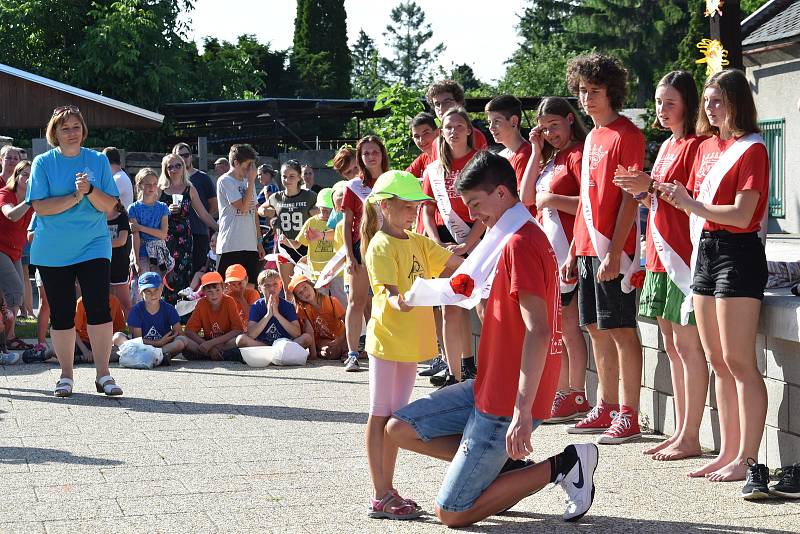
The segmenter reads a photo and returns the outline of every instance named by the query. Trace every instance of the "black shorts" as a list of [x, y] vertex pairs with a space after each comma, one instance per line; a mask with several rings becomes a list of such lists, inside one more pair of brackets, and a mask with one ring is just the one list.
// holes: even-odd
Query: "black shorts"
[[354, 258], [359, 265], [363, 264], [361, 252], [360, 247], [361, 249], [361, 240], [359, 239], [358, 241], [354, 242], [352, 246]]
[[111, 285], [120, 285], [128, 283], [130, 274], [130, 259], [131, 245], [129, 241], [126, 246], [118, 247], [112, 249], [112, 255], [110, 267], [110, 281]]
[[573, 290], [566, 293], [562, 292], [561, 295], [561, 304], [563, 308], [569, 306], [574, 299], [577, 294], [578, 290], [576, 286]]
[[74, 321], [77, 298], [75, 288], [75, 280], [79, 282], [89, 325], [97, 325], [111, 322], [111, 316], [109, 306], [110, 271], [110, 261], [104, 258], [98, 258], [71, 265], [56, 267], [38, 266], [51, 312], [51, 322], [53, 330], [68, 330], [74, 327]]
[[624, 293], [621, 288], [622, 274], [612, 281], [598, 282], [596, 276], [601, 262], [595, 256], [579, 256], [577, 260], [578, 274], [578, 284], [577, 288], [578, 296], [579, 322], [580, 326], [596, 324], [598, 329], [603, 330], [621, 328], [637, 328], [637, 319], [636, 292]]
[[292, 259], [297, 262], [307, 254], [307, 247], [301, 244], [296, 250], [290, 246], [285, 246], [284, 248]]
[[757, 233], [736, 234], [725, 231], [702, 231], [692, 286], [693, 293], [704, 296], [713, 296], [718, 298], [733, 297], [746, 297], [762, 300], [768, 276], [767, 264], [764, 247]]
[[217, 270], [224, 278], [225, 272], [230, 265], [239, 264], [243, 266], [247, 272], [248, 276], [248, 281], [253, 284], [257, 284], [258, 275], [262, 269], [262, 263], [259, 259], [259, 253], [256, 251], [233, 251], [223, 253], [218, 257]]
[[205, 264], [210, 247], [210, 240], [207, 232], [203, 234], [192, 234], [192, 258], [193, 272], [198, 272]]

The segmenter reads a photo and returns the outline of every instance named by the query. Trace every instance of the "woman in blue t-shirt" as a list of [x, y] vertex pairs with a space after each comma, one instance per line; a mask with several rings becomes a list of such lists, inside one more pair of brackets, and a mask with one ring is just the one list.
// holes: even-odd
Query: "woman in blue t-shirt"
[[53, 394], [59, 397], [71, 396], [73, 387], [73, 364], [75, 340], [74, 318], [76, 305], [75, 280], [79, 281], [88, 320], [88, 332], [97, 370], [96, 389], [108, 395], [119, 395], [123, 393], [110, 374], [108, 365], [112, 341], [113, 329], [109, 308], [111, 239], [106, 223], [106, 213], [114, 208], [119, 194], [106, 156], [81, 146], [88, 134], [86, 122], [76, 106], [64, 106], [55, 109], [46, 129], [47, 140], [55, 148], [34, 158], [26, 199], [37, 215], [36, 237], [31, 247], [31, 262], [38, 266], [51, 309], [51, 339], [61, 367], [61, 375]]

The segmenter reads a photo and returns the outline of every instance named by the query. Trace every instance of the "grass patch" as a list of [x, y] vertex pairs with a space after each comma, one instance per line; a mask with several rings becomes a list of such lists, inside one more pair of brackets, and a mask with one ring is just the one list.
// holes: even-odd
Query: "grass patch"
[[17, 318], [15, 329], [15, 333], [17, 337], [25, 339], [37, 339], [37, 319], [33, 316], [28, 318]]

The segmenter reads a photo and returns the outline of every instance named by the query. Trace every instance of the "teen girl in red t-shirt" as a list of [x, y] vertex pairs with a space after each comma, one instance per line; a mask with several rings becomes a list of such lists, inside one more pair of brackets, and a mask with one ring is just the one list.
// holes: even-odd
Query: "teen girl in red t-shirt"
[[690, 224], [696, 237], [693, 253], [696, 257], [692, 280], [693, 300], [701, 342], [715, 372], [715, 388], [720, 419], [721, 443], [719, 456], [690, 475], [716, 481], [743, 480], [748, 470], [748, 458], [757, 459], [766, 417], [767, 392], [756, 362], [756, 336], [763, 293], [768, 278], [764, 247], [758, 235], [768, 202], [769, 164], [766, 148], [758, 135], [757, 113], [748, 81], [741, 71], [730, 69], [713, 75], [703, 87], [703, 106], [698, 121], [697, 134], [712, 136], [700, 145], [689, 181], [689, 189], [694, 191], [695, 199], [681, 183], [659, 184], [662, 198], [694, 216]]

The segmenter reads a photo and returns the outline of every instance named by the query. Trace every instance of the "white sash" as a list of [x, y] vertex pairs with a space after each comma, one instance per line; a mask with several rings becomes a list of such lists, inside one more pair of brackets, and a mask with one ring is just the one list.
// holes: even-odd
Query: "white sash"
[[[591, 199], [589, 194], [590, 172], [590, 157], [592, 150], [591, 140], [593, 131], [590, 131], [585, 141], [582, 163], [581, 176], [581, 203], [583, 215], [589, 236], [598, 259], [602, 260], [607, 254], [611, 244], [611, 240], [597, 230], [594, 226]], [[640, 238], [639, 217], [637, 212], [635, 220], [636, 230], [635, 248], [633, 261], [624, 251], [620, 254], [620, 272], [623, 276], [621, 283], [622, 292], [629, 293], [636, 289], [631, 284], [631, 278], [640, 268]]]
[[[518, 203], [503, 214], [497, 222], [486, 234], [466, 259], [450, 278], [441, 278], [429, 279], [417, 278], [409, 291], [404, 295], [408, 305], [419, 306], [457, 305], [467, 309], [473, 309], [482, 298], [482, 289], [494, 274], [503, 248], [512, 235], [522, 227], [526, 222], [531, 221], [538, 225], [524, 204]], [[449, 280], [464, 273], [474, 280], [474, 288], [470, 296], [454, 293]]]
[[360, 177], [356, 177], [346, 182], [345, 186], [349, 189], [361, 199], [362, 203], [367, 201], [366, 200], [371, 192], [371, 188], [365, 185]]
[[[756, 144], [764, 144], [762, 137], [754, 132], [738, 139], [725, 151], [706, 175], [695, 200], [702, 203], [712, 203], [722, 181], [725, 176], [748, 148]], [[701, 236], [706, 219], [691, 213], [690, 218], [690, 234], [693, 247], [691, 259], [691, 278], [694, 278]], [[682, 320], [688, 320], [688, 316], [693, 310], [693, 301], [691, 292], [688, 292], [681, 307]]]
[[346, 264], [346, 247], [342, 246], [326, 264], [321, 271], [318, 279], [314, 287], [318, 289], [327, 285], [341, 273]]
[[[691, 288], [692, 274], [691, 269], [684, 259], [674, 250], [660, 232], [656, 220], [659, 203], [657, 195], [653, 193], [650, 197], [650, 204], [649, 221], [653, 242], [659, 258], [669, 277], [685, 295], [691, 295]], [[662, 144], [653, 168], [657, 168], [671, 140], [671, 137]], [[681, 324], [688, 325], [688, 316], [681, 318]], [[672, 165], [664, 170], [662, 174], [666, 177]]]
[[[565, 263], [568, 255], [570, 245], [563, 227], [558, 210], [549, 208], [544, 208], [538, 211], [542, 216], [541, 226], [547, 236], [550, 243], [554, 250], [558, 262], [559, 268]], [[554, 157], [548, 163], [542, 171], [539, 176], [536, 183], [536, 192], [550, 192], [550, 186], [554, 173]], [[561, 282], [560, 287], [562, 293], [567, 293], [572, 291], [576, 287], [576, 283], [569, 284]]]
[[445, 225], [458, 244], [464, 244], [471, 229], [467, 224], [452, 208], [450, 198], [445, 185], [445, 181], [444, 170], [441, 166], [438, 160], [427, 167], [428, 175], [437, 207]]

